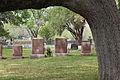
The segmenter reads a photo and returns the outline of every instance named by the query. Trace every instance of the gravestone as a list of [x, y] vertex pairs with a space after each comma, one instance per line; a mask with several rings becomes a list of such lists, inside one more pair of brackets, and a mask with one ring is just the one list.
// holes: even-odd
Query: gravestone
[[89, 41], [82, 41], [81, 47], [82, 53], [79, 55], [84, 56], [92, 56], [91, 51], [91, 46]]
[[55, 55], [53, 56], [68, 56], [67, 49], [67, 39], [63, 38], [56, 38], [55, 41]]
[[32, 55], [31, 53], [30, 58], [40, 58], [45, 57], [44, 52], [44, 39], [33, 38], [32, 41]]
[[2, 56], [2, 48], [4, 47], [0, 46], [0, 59], [4, 59], [6, 58]]
[[78, 44], [71, 44], [71, 49], [74, 50], [78, 50]]
[[22, 46], [17, 45], [19, 46], [13, 46], [13, 55], [12, 59], [21, 59], [25, 57], [22, 56], [23, 50]]

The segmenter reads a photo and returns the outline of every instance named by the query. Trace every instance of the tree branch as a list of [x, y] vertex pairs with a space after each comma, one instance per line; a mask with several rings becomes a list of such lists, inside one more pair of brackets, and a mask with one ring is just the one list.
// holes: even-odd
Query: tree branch
[[16, 10], [29, 9], [38, 9], [45, 8], [49, 6], [56, 5], [61, 6], [63, 4], [64, 0], [0, 0], [0, 12], [9, 11]]

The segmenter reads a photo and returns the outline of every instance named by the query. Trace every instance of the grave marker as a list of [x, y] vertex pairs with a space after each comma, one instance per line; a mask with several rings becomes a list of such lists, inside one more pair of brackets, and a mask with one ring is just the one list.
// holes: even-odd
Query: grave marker
[[92, 55], [91, 52], [91, 46], [89, 41], [82, 41], [81, 47], [82, 53], [79, 55], [84, 56], [91, 56]]
[[25, 57], [22, 56], [23, 50], [22, 46], [16, 45], [18, 46], [13, 46], [13, 55], [12, 59], [21, 59]]
[[2, 51], [3, 47], [1, 45], [0, 47], [0, 59], [6, 59], [6, 58], [2, 56]]
[[68, 56], [67, 49], [67, 39], [63, 38], [56, 38], [55, 41], [55, 55], [53, 56]]
[[44, 52], [44, 39], [33, 38], [32, 41], [32, 55], [31, 53], [30, 58], [38, 58], [45, 57]]

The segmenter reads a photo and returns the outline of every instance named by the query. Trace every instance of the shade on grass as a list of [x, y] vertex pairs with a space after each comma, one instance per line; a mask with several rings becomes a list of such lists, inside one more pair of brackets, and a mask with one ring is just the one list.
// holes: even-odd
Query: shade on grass
[[[13, 60], [13, 59], [0, 60], [0, 80], [97, 80], [98, 75], [97, 72], [98, 72], [97, 67], [97, 57], [95, 56], [79, 56], [79, 51], [72, 51], [69, 53], [73, 56], [57, 57], [52, 57], [37, 59], [31, 59], [27, 58], [23, 59], [17, 59]], [[10, 49], [4, 49], [4, 56], [6, 56], [10, 57], [12, 54], [12, 50]], [[24, 49], [24, 56], [29, 56], [31, 52], [30, 49]]]

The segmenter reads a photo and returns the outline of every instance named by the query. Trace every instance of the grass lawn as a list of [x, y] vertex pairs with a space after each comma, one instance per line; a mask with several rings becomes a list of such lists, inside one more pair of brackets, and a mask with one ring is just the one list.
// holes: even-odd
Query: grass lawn
[[[80, 51], [70, 51], [70, 54], [73, 56], [57, 57], [52, 57], [37, 59], [31, 59], [27, 58], [23, 59], [12, 59], [0, 60], [0, 80], [97, 80], [98, 76], [97, 63], [97, 57], [95, 56], [79, 56]], [[4, 49], [3, 52], [3, 56], [10, 57], [12, 56], [12, 49]], [[27, 57], [31, 54], [31, 49], [24, 49], [24, 53], [23, 55]]]

